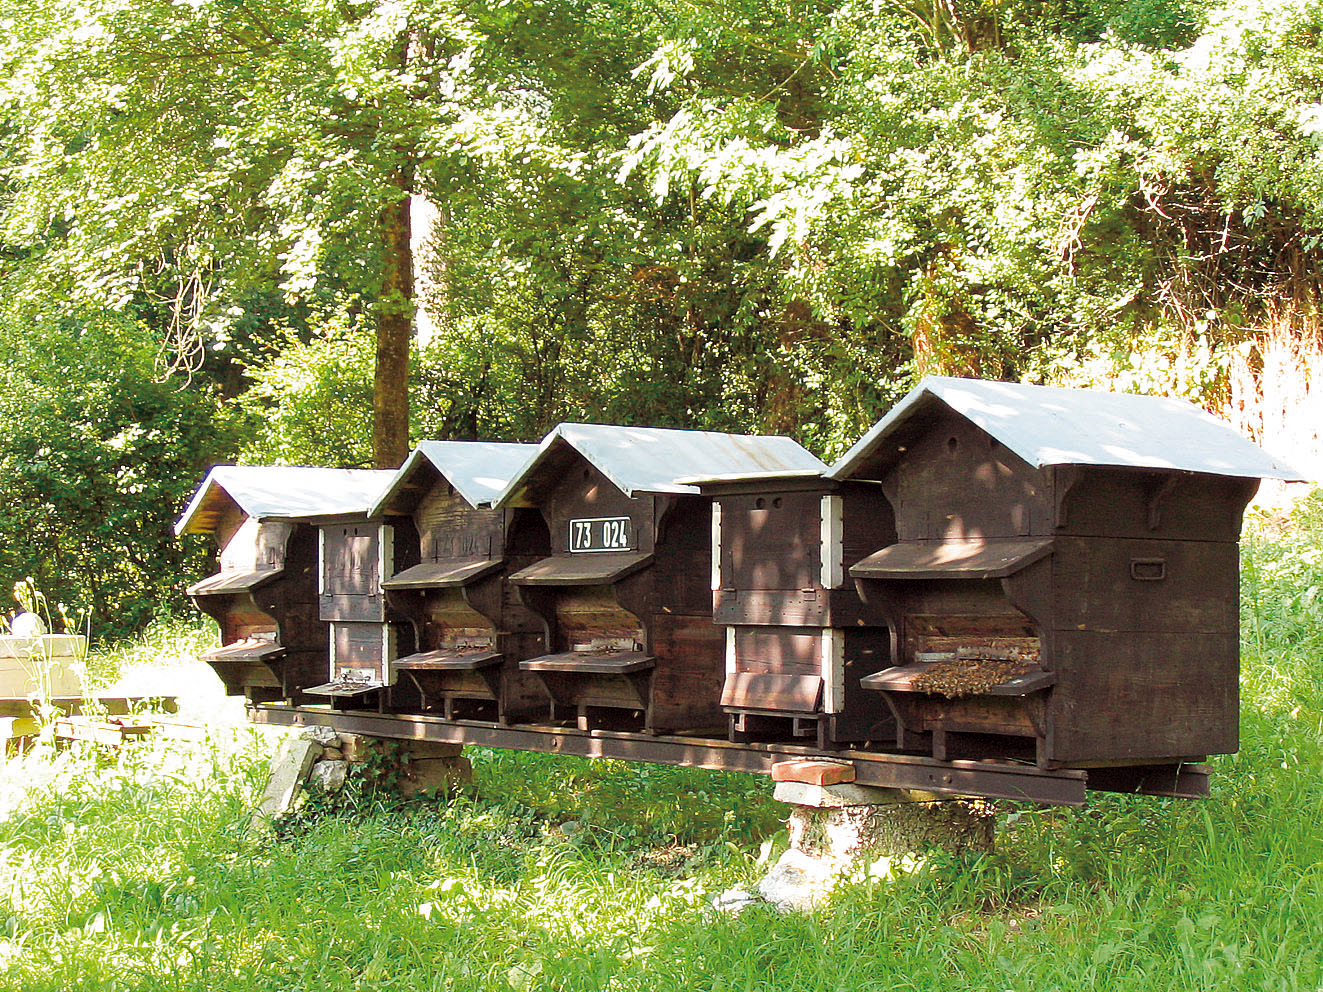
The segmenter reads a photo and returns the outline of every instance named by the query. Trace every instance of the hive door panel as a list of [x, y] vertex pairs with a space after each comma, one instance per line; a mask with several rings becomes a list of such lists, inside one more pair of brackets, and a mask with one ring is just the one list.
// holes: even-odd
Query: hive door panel
[[819, 584], [821, 567], [819, 546], [821, 534], [820, 497], [812, 492], [759, 496], [726, 496], [721, 498], [721, 536], [720, 569], [722, 586], [743, 591], [812, 589]]
[[1054, 625], [1063, 630], [1150, 631], [1235, 634], [1238, 628], [1238, 547], [1232, 543], [1094, 538], [1057, 538], [1052, 562], [1055, 599]]
[[[331, 627], [331, 671], [333, 680], [344, 678], [348, 673], [350, 677], [381, 683], [386, 681], [386, 662], [398, 656], [401, 646], [398, 642], [398, 632], [392, 624], [332, 622]], [[406, 651], [413, 646], [405, 645]]]
[[815, 628], [742, 626], [734, 629], [735, 671], [757, 674], [802, 675], [821, 676], [821, 643], [824, 631]]
[[726, 709], [773, 712], [816, 713], [821, 709], [825, 686], [823, 675], [824, 643], [830, 644], [831, 631], [793, 627], [745, 627], [732, 628], [726, 674], [720, 701]]
[[1134, 636], [1085, 631], [1058, 631], [1054, 635], [1056, 685], [1050, 693], [1051, 760], [1059, 763], [1189, 757], [1233, 752], [1238, 749], [1238, 638], [1232, 633], [1150, 633]]
[[383, 532], [389, 533], [389, 529], [376, 524], [363, 524], [329, 526], [322, 529], [321, 563], [322, 567], [322, 586], [319, 598], [321, 619], [344, 621], [380, 621], [385, 619], [385, 604], [380, 588]]
[[653, 706], [656, 726], [676, 730], [719, 727], [724, 719], [718, 703], [722, 684], [725, 641], [723, 631], [705, 618], [660, 615], [654, 618], [652, 635], [654, 650], [658, 657], [666, 659], [666, 663], [657, 665], [652, 677]]

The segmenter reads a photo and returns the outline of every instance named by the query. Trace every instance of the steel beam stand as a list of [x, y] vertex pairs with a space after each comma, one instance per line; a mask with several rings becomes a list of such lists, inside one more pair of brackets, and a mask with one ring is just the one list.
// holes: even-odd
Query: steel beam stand
[[342, 732], [393, 739], [443, 741], [467, 745], [679, 765], [689, 767], [770, 775], [773, 763], [799, 757], [828, 757], [853, 764], [859, 785], [931, 792], [943, 796], [974, 796], [1068, 806], [1084, 806], [1088, 774], [1079, 770], [1044, 770], [1032, 765], [1001, 762], [957, 760], [943, 761], [924, 757], [858, 750], [824, 751], [811, 747], [777, 743], [733, 743], [726, 740], [685, 736], [647, 736], [629, 733], [544, 726], [503, 726], [491, 723], [452, 721], [425, 715], [336, 710], [320, 706], [293, 706], [286, 703], [253, 704], [248, 712], [253, 723], [296, 727], [325, 725]]

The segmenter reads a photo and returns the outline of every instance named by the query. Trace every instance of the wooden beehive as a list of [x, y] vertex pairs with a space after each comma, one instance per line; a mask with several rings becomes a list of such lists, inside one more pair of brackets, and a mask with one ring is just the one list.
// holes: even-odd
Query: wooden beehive
[[41, 634], [30, 636], [0, 635], [0, 701], [20, 701], [25, 704], [35, 699], [76, 698], [82, 696], [82, 670], [87, 650], [87, 638], [81, 635], [61, 634]]
[[864, 556], [896, 540], [890, 504], [876, 484], [828, 480], [821, 471], [697, 481], [705, 495], [713, 497], [714, 621], [726, 629], [726, 661], [721, 703], [729, 718], [729, 736], [735, 741], [803, 739], [823, 747], [862, 740], [891, 744], [896, 736], [894, 717], [880, 696], [861, 687], [860, 679], [892, 665], [886, 619], [863, 604], [846, 570]]
[[[328, 658], [322, 674], [330, 679], [307, 689], [310, 694], [328, 698], [336, 708], [385, 711], [388, 689], [394, 678], [391, 660], [414, 652], [413, 626], [387, 602], [382, 582], [397, 571], [415, 565], [418, 543], [411, 518], [372, 516], [371, 511], [385, 486], [374, 499], [356, 512], [318, 517], [318, 618], [329, 626]], [[396, 473], [383, 472], [388, 484]]]
[[1161, 398], [931, 377], [923, 382], [831, 469], [837, 480], [875, 480], [893, 505], [898, 539], [849, 569], [866, 601], [885, 615], [893, 631], [895, 666], [863, 681], [891, 704], [900, 724], [900, 747], [946, 757], [1024, 757], [1044, 767], [1127, 765], [1191, 759], [1238, 748], [1238, 539], [1243, 511], [1262, 477], [1296, 478], [1293, 472], [1188, 403]]
[[815, 468], [821, 464], [790, 439], [599, 425], [563, 424], [546, 437], [535, 457], [513, 481], [498, 506], [538, 508], [548, 523], [552, 555], [511, 575], [521, 600], [544, 621], [548, 654], [520, 662], [523, 670], [536, 673], [548, 688], [556, 719], [572, 719], [583, 729], [639, 729], [651, 733], [709, 728], [725, 723], [719, 703], [723, 670], [724, 637], [712, 621], [710, 501], [695, 486], [676, 482], [680, 477]]
[[348, 507], [369, 505], [389, 480], [392, 473], [298, 467], [250, 466], [217, 466], [204, 481], [176, 526], [176, 534], [199, 533], [214, 535], [219, 547], [217, 573], [188, 588], [197, 607], [217, 621], [221, 631], [221, 646], [201, 656], [219, 675], [228, 692], [259, 703], [287, 699], [305, 702], [308, 688], [325, 681], [329, 632], [318, 616], [318, 530], [303, 519], [312, 514], [343, 511]]
[[383, 583], [388, 603], [411, 621], [417, 650], [390, 662], [395, 673], [389, 701], [392, 709], [442, 714], [446, 719], [472, 719], [506, 723], [549, 719], [550, 699], [539, 677], [518, 667], [521, 660], [546, 653], [544, 624], [518, 600], [507, 581], [508, 575], [550, 554], [550, 541], [545, 522], [535, 509], [493, 509], [507, 482], [537, 449], [535, 445], [497, 443], [428, 441], [417, 446], [372, 515], [410, 517], [419, 541], [418, 564], [397, 572]]

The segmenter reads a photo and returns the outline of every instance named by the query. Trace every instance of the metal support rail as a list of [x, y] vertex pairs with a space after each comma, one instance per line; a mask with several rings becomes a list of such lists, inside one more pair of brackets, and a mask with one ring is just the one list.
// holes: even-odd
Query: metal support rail
[[1032, 765], [990, 761], [952, 760], [857, 750], [825, 751], [801, 745], [777, 743], [734, 743], [720, 739], [685, 736], [658, 736], [533, 725], [511, 726], [469, 721], [447, 721], [434, 716], [335, 710], [327, 707], [267, 703], [253, 705], [248, 712], [253, 723], [295, 727], [325, 725], [342, 732], [402, 740], [437, 741], [468, 745], [669, 764], [715, 770], [769, 774], [773, 763], [793, 758], [816, 757], [848, 762], [856, 769], [856, 784], [928, 792], [945, 795], [1019, 800], [1051, 805], [1084, 806], [1086, 788], [1192, 798], [1208, 795], [1208, 769], [1200, 764], [1162, 765], [1134, 768], [1044, 770]]

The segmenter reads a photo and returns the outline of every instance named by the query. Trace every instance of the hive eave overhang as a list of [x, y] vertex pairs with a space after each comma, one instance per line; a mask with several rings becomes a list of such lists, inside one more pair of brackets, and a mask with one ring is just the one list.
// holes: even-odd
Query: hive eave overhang
[[245, 466], [223, 465], [211, 469], [174, 527], [176, 536], [192, 533], [208, 533], [214, 530], [226, 505], [233, 505], [246, 516], [263, 520], [301, 520], [350, 515], [365, 516], [396, 474], [391, 470], [340, 469], [300, 466]]
[[496, 506], [528, 504], [528, 491], [538, 485], [538, 479], [549, 461], [566, 448], [583, 458], [625, 495], [693, 495], [701, 492], [688, 478], [759, 473], [777, 474], [800, 471], [825, 472], [827, 466], [792, 439], [784, 436], [744, 435], [717, 432], [611, 425], [566, 423], [557, 426], [541, 443], [537, 453], [517, 474]]
[[1075, 465], [1183, 472], [1242, 478], [1268, 478], [1291, 482], [1308, 481], [1301, 473], [1240, 435], [1230, 425], [1186, 401], [1167, 397], [934, 376], [925, 378], [829, 469], [829, 477], [843, 481], [879, 467], [869, 464], [879, 459], [888, 465], [896, 456], [885, 453], [886, 441], [913, 418], [936, 405], [944, 406], [977, 426], [1032, 466]]
[[396, 473], [390, 484], [371, 509], [371, 516], [410, 512], [417, 499], [410, 499], [408, 492], [420, 476], [433, 470], [443, 479], [472, 507], [489, 509], [504, 494], [511, 480], [538, 451], [538, 445], [508, 442], [462, 441], [428, 441], [420, 442]]

